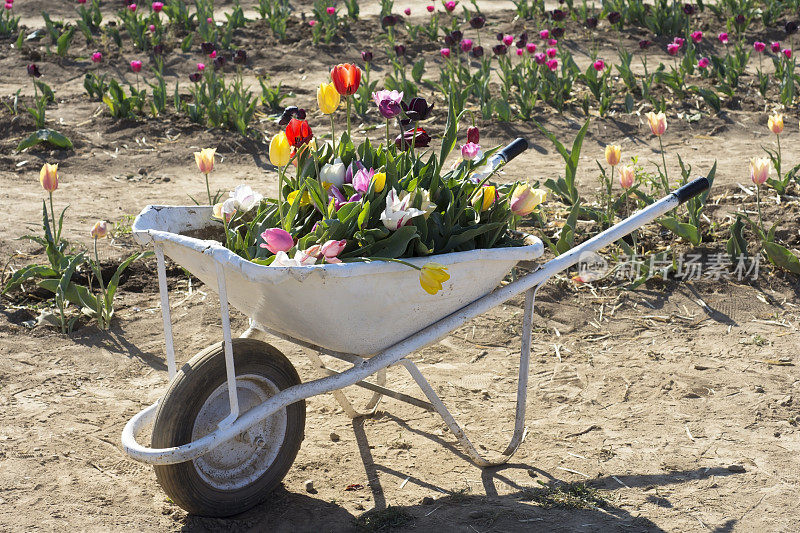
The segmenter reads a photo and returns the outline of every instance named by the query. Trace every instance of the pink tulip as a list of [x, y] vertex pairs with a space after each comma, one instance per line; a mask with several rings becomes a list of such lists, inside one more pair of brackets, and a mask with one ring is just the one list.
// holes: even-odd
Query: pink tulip
[[672, 56], [676, 56], [679, 53], [680, 47], [677, 43], [671, 43], [667, 45], [667, 50], [668, 54]]
[[210, 17], [207, 18], [207, 23], [210, 24], [212, 24], [213, 23], [213, 19]]
[[468, 142], [461, 147], [462, 158], [466, 160], [474, 160], [480, 152], [480, 145], [472, 142]]
[[706, 57], [702, 57], [698, 62], [698, 67], [702, 69], [707, 69], [710, 64], [710, 59]]
[[406, 8], [404, 11], [404, 12], [406, 16], [410, 16], [411, 14], [411, 10], [410, 8]]
[[428, 5], [426, 8], [428, 12], [433, 13], [435, 9], [435, 6], [433, 5]]
[[260, 244], [260, 247], [268, 249], [271, 253], [276, 254], [280, 251], [287, 252], [295, 245], [291, 235], [285, 230], [278, 228], [271, 228], [264, 231], [261, 235], [261, 237], [265, 242]]
[[545, 30], [547, 29], [540, 31], [539, 35], [542, 40], [546, 40], [549, 38], [550, 34], [549, 30]]
[[512, 35], [505, 35], [502, 40], [503, 44], [505, 44], [507, 46], [511, 46], [512, 42], [513, 44], [514, 36]]
[[308, 21], [309, 26], [314, 27], [316, 23], [316, 20], [312, 19]]
[[456, 1], [448, 1], [446, 2], [445, 2], [444, 6], [447, 12], [453, 12], [456, 6]]
[[442, 48], [440, 51], [441, 56], [445, 58], [449, 58], [451, 53], [451, 50], [448, 48]]
[[781, 52], [784, 56], [787, 59], [791, 59], [792, 55], [792, 53], [791, 49], [785, 48], [787, 49], [783, 49]]
[[603, 60], [599, 59], [593, 63], [593, 66], [596, 71], [601, 72], [605, 69], [605, 64]]
[[163, 2], [157, 1], [152, 3], [152, 10], [155, 12], [160, 12], [162, 11], [164, 6]]
[[326, 11], [328, 15], [334, 15], [335, 13], [335, 7], [327, 7]]
[[551, 71], [555, 71], [558, 67], [558, 63], [557, 59], [551, 59], [547, 61], [547, 65], [548, 67]]
[[201, 72], [204, 71], [205, 67], [205, 64], [203, 63], [197, 63], [197, 70]]
[[13, 8], [13, 4], [11, 3], [6, 3], [4, 7], [5, 7], [6, 10], [11, 10]]
[[214, 59], [217, 57], [217, 53], [216, 50], [214, 50], [209, 54], [209, 58]]
[[703, 35], [702, 31], [696, 31], [691, 33], [691, 38], [694, 43], [699, 43], [702, 41]]
[[151, 33], [154, 33], [155, 31], [155, 25], [150, 24], [148, 28]]
[[546, 55], [543, 53], [535, 53], [534, 58], [535, 62], [540, 65], [545, 64], [546, 60]]
[[128, 7], [129, 11], [133, 13], [134, 12], [136, 11], [137, 7], [137, 5], [135, 4], [129, 4]]
[[522, 56], [524, 53], [524, 49], [522, 48], [517, 48], [516, 51], [516, 55], [518, 56]]
[[460, 43], [461, 50], [466, 53], [470, 51], [471, 50], [473, 45], [473, 41], [470, 39], [463, 39]]
[[86, 0], [78, 0], [76, 1], [80, 4], [85, 4], [86, 2]]
[[556, 46], [558, 42], [557, 39], [552, 38], [547, 41], [548, 46], [554, 47]]
[[770, 46], [772, 52], [774, 53], [778, 53], [780, 50], [780, 43], [778, 42], [772, 42]]
[[134, 73], [138, 73], [141, 71], [142, 67], [142, 62], [138, 60], [134, 60], [130, 62], [130, 65], [131, 69]]
[[527, 43], [526, 46], [527, 51], [531, 54], [535, 53], [537, 48], [536, 44], [532, 43]]
[[556, 57], [557, 53], [557, 49], [555, 48], [548, 48], [546, 51], [546, 53], [547, 57], [551, 59]]
[[326, 242], [321, 246], [320, 251], [326, 262], [331, 263], [339, 263], [342, 261], [337, 256], [344, 250], [348, 242], [344, 240], [330, 240]]
[[92, 62], [96, 63], [100, 63], [101, 62], [103, 57], [101, 52], [96, 52], [92, 54], [91, 58]]
[[729, 34], [726, 32], [722, 32], [718, 34], [718, 39], [722, 44], [727, 45], [729, 41]]
[[763, 42], [757, 41], [753, 43], [754, 50], [758, 53], [762, 53], [764, 52], [766, 48], [766, 44]]

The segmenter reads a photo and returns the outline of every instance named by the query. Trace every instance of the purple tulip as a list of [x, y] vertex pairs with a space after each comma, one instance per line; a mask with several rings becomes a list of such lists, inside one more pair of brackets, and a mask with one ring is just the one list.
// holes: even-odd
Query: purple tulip
[[352, 184], [354, 189], [358, 192], [362, 193], [366, 193], [368, 190], [373, 177], [377, 171], [371, 168], [369, 169], [362, 169], [357, 172], [353, 178]]
[[401, 104], [403, 99], [403, 92], [385, 90], [381, 90], [372, 94], [373, 100], [377, 106], [380, 114], [386, 119], [391, 119], [399, 115], [402, 110]]
[[413, 142], [415, 148], [423, 148], [428, 147], [431, 140], [431, 138], [423, 128], [413, 128], [406, 131], [395, 139], [395, 144], [398, 149], [408, 149]]

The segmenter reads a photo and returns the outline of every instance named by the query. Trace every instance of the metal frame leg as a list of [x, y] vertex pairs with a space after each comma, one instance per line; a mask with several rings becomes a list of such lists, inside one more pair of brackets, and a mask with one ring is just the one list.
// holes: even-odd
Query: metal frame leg
[[222, 428], [230, 425], [235, 422], [239, 415], [238, 395], [232, 345], [229, 305], [227, 297], [226, 284], [224, 269], [221, 262], [216, 262], [217, 277], [218, 285], [218, 293], [220, 302], [224, 349], [227, 379], [230, 407], [230, 414], [217, 425]]
[[465, 452], [473, 463], [481, 467], [497, 466], [506, 463], [513, 455], [524, 440], [527, 433], [524, 423], [525, 419], [532, 327], [533, 310], [536, 292], [540, 284], [526, 292], [519, 374], [517, 397], [515, 428], [511, 441], [499, 460], [493, 460], [485, 458], [480, 454], [431, 386], [414, 363], [404, 358], [399, 361], [407, 370], [454, 435]]
[[168, 290], [166, 275], [165, 259], [162, 245], [157, 242], [154, 245], [154, 249], [157, 260], [157, 268], [161, 305], [163, 323], [165, 338], [166, 356], [168, 371], [168, 376], [171, 381], [176, 374], [176, 367], [173, 336]]
[[[352, 419], [360, 417], [365, 417], [374, 415], [377, 410], [377, 407], [383, 395], [381, 392], [374, 391], [363, 412], [358, 411], [347, 398], [342, 389], [332, 391], [333, 396], [348, 416]], [[333, 375], [338, 373], [327, 367], [316, 352], [308, 351], [306, 355], [315, 366], [326, 375]], [[386, 367], [379, 370], [376, 374], [378, 387], [384, 387], [386, 382]]]

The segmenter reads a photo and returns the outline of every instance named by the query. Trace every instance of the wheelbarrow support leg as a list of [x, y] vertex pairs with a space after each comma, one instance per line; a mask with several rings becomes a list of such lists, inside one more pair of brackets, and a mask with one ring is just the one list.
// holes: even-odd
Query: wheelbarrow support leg
[[162, 245], [157, 242], [154, 245], [154, 249], [157, 260], [157, 269], [161, 302], [161, 307], [165, 338], [166, 355], [168, 371], [168, 376], [171, 381], [176, 374], [176, 367], [173, 336], [168, 290], [166, 275], [165, 259]]
[[[352, 419], [374, 415], [377, 410], [377, 407], [383, 395], [382, 393], [374, 391], [372, 396], [366, 406], [364, 412], [359, 412], [347, 398], [342, 389], [338, 389], [331, 392], [333, 396], [348, 416]], [[312, 364], [317, 367], [320, 371], [326, 375], [332, 375], [337, 373], [328, 369], [317, 353], [313, 351], [308, 351], [307, 355]], [[377, 383], [379, 387], [385, 386], [386, 368], [382, 368], [376, 373], [377, 379]]]
[[504, 464], [511, 458], [523, 441], [526, 433], [524, 426], [527, 396], [527, 389], [532, 329], [532, 320], [535, 294], [540, 284], [527, 291], [526, 295], [519, 374], [515, 427], [513, 437], [507, 448], [502, 453], [502, 457], [497, 460], [486, 459], [477, 451], [468, 437], [414, 363], [407, 359], [401, 359], [400, 363], [405, 367], [459, 442], [462, 448], [474, 464], [481, 467], [489, 467]]
[[239, 413], [238, 396], [232, 344], [232, 336], [231, 331], [229, 305], [227, 297], [226, 283], [224, 269], [221, 262], [217, 262], [216, 265], [218, 284], [218, 293], [220, 302], [224, 349], [227, 379], [230, 407], [230, 414], [217, 425], [221, 428], [227, 427], [237, 420]]

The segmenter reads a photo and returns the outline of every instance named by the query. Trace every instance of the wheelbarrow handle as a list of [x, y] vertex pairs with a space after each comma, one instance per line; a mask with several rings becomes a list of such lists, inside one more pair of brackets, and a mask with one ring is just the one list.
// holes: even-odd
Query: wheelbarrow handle
[[699, 195], [706, 191], [710, 188], [710, 181], [705, 177], [700, 177], [690, 182], [676, 190], [673, 193], [678, 199], [681, 204], [685, 203], [686, 201]]
[[529, 148], [528, 140], [521, 138], [517, 138], [498, 152], [499, 157], [502, 158], [503, 162], [507, 163]]

